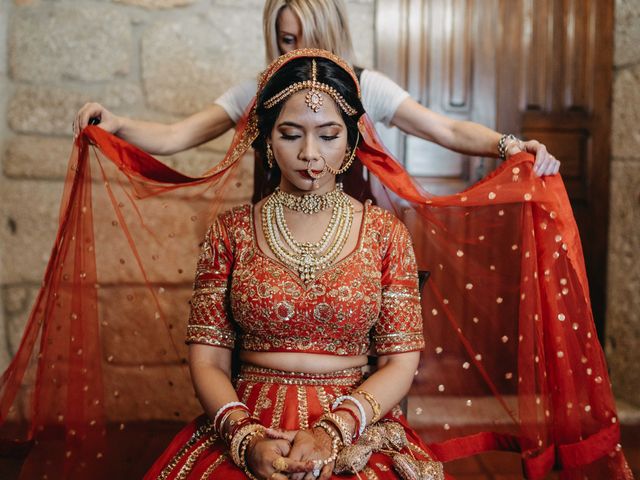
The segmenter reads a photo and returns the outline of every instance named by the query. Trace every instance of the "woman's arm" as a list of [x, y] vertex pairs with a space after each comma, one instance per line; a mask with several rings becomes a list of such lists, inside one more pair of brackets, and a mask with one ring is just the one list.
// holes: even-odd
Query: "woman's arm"
[[[455, 120], [426, 108], [411, 98], [406, 98], [398, 107], [390, 123], [399, 128], [404, 132], [438, 144], [453, 151], [469, 155], [498, 157], [498, 143], [502, 134], [480, 124], [468, 121]], [[546, 146], [535, 140], [530, 140], [519, 145], [512, 145], [506, 154], [510, 156], [523, 150], [535, 155], [536, 159], [533, 170], [539, 175], [551, 175], [559, 172], [560, 162], [547, 152]]]
[[231, 351], [226, 348], [200, 344], [189, 344], [189, 365], [192, 381], [198, 398], [205, 412], [210, 419], [214, 418], [218, 410], [227, 403], [238, 401], [237, 395], [230, 380], [231, 372]]
[[170, 124], [143, 121], [115, 115], [98, 103], [87, 103], [79, 111], [74, 122], [74, 135], [78, 134], [80, 130], [87, 126], [91, 118], [100, 118], [99, 126], [105, 130], [118, 136], [151, 154], [158, 155], [170, 155], [196, 146], [218, 137], [234, 126], [234, 122], [220, 105], [214, 104], [197, 113], [177, 122]]

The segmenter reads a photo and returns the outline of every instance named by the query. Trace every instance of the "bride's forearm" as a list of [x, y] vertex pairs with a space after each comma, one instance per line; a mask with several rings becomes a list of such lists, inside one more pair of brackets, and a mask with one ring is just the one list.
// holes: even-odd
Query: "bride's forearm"
[[[366, 426], [379, 419], [400, 402], [409, 391], [420, 356], [419, 352], [410, 352], [393, 355], [389, 355], [379, 358], [378, 369], [364, 382], [350, 394], [362, 407], [365, 413]], [[362, 418], [360, 410], [352, 400], [346, 400], [341, 407], [350, 409], [355, 415], [340, 411], [336, 411], [347, 423], [354, 433], [357, 428], [355, 417]]]
[[204, 345], [191, 345], [189, 349], [189, 365], [192, 382], [198, 398], [205, 412], [212, 421], [219, 409], [226, 404], [238, 401], [238, 397], [230, 379], [231, 357], [230, 351], [226, 349]]
[[380, 409], [379, 416], [383, 416], [403, 399], [410, 389], [420, 357], [419, 351], [398, 354], [384, 356], [379, 359], [377, 370], [364, 382], [360, 385], [352, 395], [359, 399], [366, 411], [368, 424], [370, 423], [374, 413], [370, 404], [365, 395], [356, 392], [362, 390], [369, 394], [379, 403]]

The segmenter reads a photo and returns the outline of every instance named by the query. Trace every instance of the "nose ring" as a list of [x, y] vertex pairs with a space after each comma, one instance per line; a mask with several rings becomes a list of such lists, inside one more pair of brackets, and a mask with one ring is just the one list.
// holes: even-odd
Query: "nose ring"
[[322, 156], [318, 157], [322, 160], [322, 168], [319, 173], [314, 172], [312, 168], [312, 163], [313, 159], [308, 161], [306, 170], [308, 174], [312, 179], [316, 180], [322, 178], [327, 172], [327, 166], [325, 158]]

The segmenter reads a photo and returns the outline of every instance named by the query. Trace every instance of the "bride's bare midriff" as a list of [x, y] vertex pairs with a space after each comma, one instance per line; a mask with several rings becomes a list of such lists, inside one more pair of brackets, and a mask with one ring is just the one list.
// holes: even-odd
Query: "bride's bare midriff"
[[240, 358], [242, 362], [262, 367], [286, 371], [309, 373], [327, 373], [354, 367], [360, 367], [367, 364], [367, 355], [349, 356], [342, 356], [323, 354], [317, 354], [286, 352], [264, 352], [244, 351], [240, 351]]

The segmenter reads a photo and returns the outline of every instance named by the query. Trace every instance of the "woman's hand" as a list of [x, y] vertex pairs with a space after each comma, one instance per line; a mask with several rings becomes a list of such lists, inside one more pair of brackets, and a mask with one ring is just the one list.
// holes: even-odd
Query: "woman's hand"
[[[245, 458], [249, 469], [258, 479], [283, 480], [287, 480], [292, 473], [303, 472], [302, 475], [312, 470], [313, 466], [311, 462], [295, 461], [286, 457], [290, 454], [291, 448], [290, 442], [284, 439], [265, 438], [258, 434], [247, 447]], [[281, 468], [278, 470], [273, 466], [276, 461], [286, 464], [286, 468]]]
[[522, 141], [512, 142], [506, 149], [507, 158], [519, 152], [524, 151], [535, 155], [534, 172], [539, 176], [550, 175], [554, 175], [558, 173], [560, 166], [560, 162], [552, 155], [548, 152], [545, 145], [536, 140]]
[[293, 480], [327, 480], [331, 477], [334, 464], [333, 462], [323, 466], [320, 470], [320, 475], [316, 477], [313, 472], [314, 461], [321, 461], [330, 457], [332, 453], [332, 441], [330, 436], [321, 428], [314, 428], [314, 429], [294, 431], [281, 431], [268, 429], [266, 433], [269, 437], [288, 440], [292, 444], [291, 449], [288, 455], [290, 461], [296, 461], [309, 464], [310, 467], [305, 472], [295, 473], [289, 477]]
[[77, 137], [81, 130], [87, 126], [91, 118], [97, 118], [100, 120], [99, 127], [110, 133], [117, 133], [121, 124], [120, 118], [108, 110], [100, 104], [91, 102], [93, 103], [87, 103], [79, 110], [73, 123], [73, 134]]

